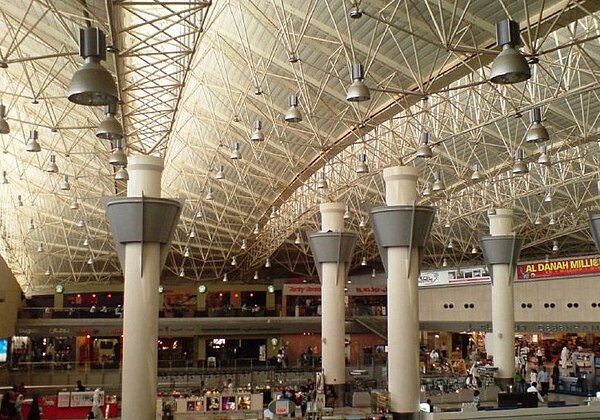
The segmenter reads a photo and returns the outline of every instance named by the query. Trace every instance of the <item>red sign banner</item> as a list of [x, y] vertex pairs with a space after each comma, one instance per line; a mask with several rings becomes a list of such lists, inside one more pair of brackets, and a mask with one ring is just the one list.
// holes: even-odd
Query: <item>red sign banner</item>
[[523, 264], [519, 264], [517, 268], [517, 278], [520, 280], [527, 280], [574, 276], [600, 274], [600, 258], [596, 257], [583, 257], [581, 258], [562, 260], [557, 260], [545, 262], [535, 262]]

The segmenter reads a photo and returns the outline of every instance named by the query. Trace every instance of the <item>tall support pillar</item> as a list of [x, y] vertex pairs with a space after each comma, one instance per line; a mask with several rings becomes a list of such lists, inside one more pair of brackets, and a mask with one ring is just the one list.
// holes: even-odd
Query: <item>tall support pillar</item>
[[390, 396], [390, 406], [394, 419], [414, 419], [418, 417], [420, 397], [418, 297], [417, 289], [422, 251], [426, 244], [435, 213], [432, 207], [416, 206], [418, 170], [412, 167], [399, 167], [384, 168], [383, 175], [386, 187], [386, 206], [374, 208], [371, 212], [371, 221], [388, 280], [387, 312], [388, 320], [388, 388]]
[[498, 368], [495, 380], [497, 384], [504, 389], [513, 382], [515, 367], [514, 333], [515, 329], [513, 280], [515, 273], [518, 256], [522, 245], [522, 238], [515, 235], [513, 228], [513, 212], [509, 209], [497, 209], [489, 215], [490, 221], [490, 236], [482, 237], [480, 241], [485, 260], [490, 270], [492, 281], [491, 291], [492, 295], [492, 304], [493, 354], [494, 366]]
[[173, 200], [161, 199], [161, 175], [164, 161], [160, 158], [151, 156], [134, 156], [129, 158], [128, 170], [130, 174], [128, 186], [128, 197], [109, 199], [107, 206], [107, 214], [124, 274], [123, 342], [122, 393], [122, 420], [150, 419], [156, 418], [158, 317], [160, 276], [181, 209], [181, 202]]
[[334, 385], [340, 400], [343, 393], [343, 385], [345, 381], [345, 318], [344, 289], [351, 260], [357, 237], [352, 233], [343, 232], [345, 205], [341, 203], [324, 203], [320, 205], [322, 227], [322, 231], [308, 234], [308, 238], [322, 284], [322, 316], [322, 366], [325, 385]]

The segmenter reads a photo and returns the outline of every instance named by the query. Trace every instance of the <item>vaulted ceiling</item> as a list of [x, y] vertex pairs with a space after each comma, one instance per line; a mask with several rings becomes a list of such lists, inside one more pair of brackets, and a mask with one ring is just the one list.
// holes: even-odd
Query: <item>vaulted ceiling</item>
[[[114, 180], [115, 168], [107, 162], [113, 144], [94, 135], [104, 110], [70, 103], [65, 97], [71, 77], [84, 61], [78, 56], [78, 30], [86, 26], [100, 27], [107, 35], [108, 58], [104, 65], [114, 74], [121, 96], [119, 111], [128, 155], [145, 154], [164, 156], [163, 196], [186, 199], [163, 276], [200, 282], [219, 281], [226, 272], [230, 280], [253, 282], [279, 276], [317, 276], [304, 233], [319, 229], [319, 202], [338, 201], [348, 204], [347, 229], [359, 234], [353, 270], [381, 267], [368, 217], [369, 208], [383, 202], [382, 169], [393, 165], [414, 165], [420, 169], [420, 204], [437, 206], [437, 215], [423, 263], [428, 268], [440, 266], [445, 257], [449, 265], [463, 266], [483, 263], [477, 239], [488, 232], [487, 210], [491, 207], [514, 208], [516, 231], [525, 237], [521, 259], [555, 258], [596, 253], [588, 228], [587, 212], [598, 208], [600, 32], [600, 2], [589, 0], [476, 1], [472, 0], [330, 0], [287, 1], [279, 0], [154, 1], [146, 0], [17, 0], [0, 5], [0, 88], [11, 131], [0, 136], [0, 166], [8, 183], [0, 185], [0, 251], [26, 292], [36, 293], [56, 284], [120, 281], [122, 275], [105, 216], [106, 197], [126, 195], [126, 182]], [[508, 18], [520, 22], [522, 51], [530, 62], [532, 79], [512, 85], [499, 85], [489, 82], [490, 65], [499, 52], [495, 36], [495, 23]], [[346, 95], [352, 63], [363, 63], [371, 101], [347, 102]], [[540, 106], [551, 139], [542, 145], [525, 142], [532, 108]], [[298, 96], [302, 122], [288, 123], [284, 119], [290, 93]], [[422, 132], [429, 132], [433, 158], [417, 158], [416, 152]], [[513, 174], [515, 150], [522, 149], [530, 173]], [[31, 129], [38, 131], [42, 152], [27, 152], [25, 146]], [[256, 120], [261, 121], [265, 140], [258, 143], [250, 139]], [[360, 155], [366, 155], [369, 173], [355, 173]], [[434, 174], [440, 174], [446, 188], [431, 192]], [[54, 155], [60, 173], [47, 173], [50, 156]], [[243, 158], [229, 159], [236, 143]], [[544, 148], [550, 164], [537, 163]], [[71, 189], [61, 189], [67, 175]], [[222, 165], [224, 179], [214, 178]], [[556, 240], [560, 251], [550, 251]]]

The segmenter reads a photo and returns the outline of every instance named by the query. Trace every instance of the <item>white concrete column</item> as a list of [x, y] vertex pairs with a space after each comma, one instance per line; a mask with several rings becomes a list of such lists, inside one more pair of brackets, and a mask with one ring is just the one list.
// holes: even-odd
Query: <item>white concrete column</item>
[[[391, 400], [390, 405], [392, 413], [417, 413], [419, 409], [420, 396], [418, 295], [417, 290], [419, 270], [420, 272], [418, 249], [414, 248], [409, 252], [409, 247], [391, 247], [387, 249], [388, 268], [387, 266], [388, 284], [387, 306], [388, 310], [388, 388]], [[413, 205], [417, 198], [417, 188], [418, 170], [413, 167], [390, 167], [383, 170], [383, 175], [386, 186], [386, 202], [387, 206]]]
[[[161, 270], [160, 243], [128, 243], [126, 247], [124, 270], [123, 350], [122, 387], [122, 420], [156, 419], [158, 313], [159, 298], [158, 293]], [[130, 176], [128, 184], [128, 197], [161, 197], [161, 175], [163, 168], [163, 159], [151, 156], [131, 156], [129, 160], [128, 169]]]
[[[513, 282], [514, 270], [509, 264], [495, 264], [491, 266], [493, 282], [491, 289], [492, 297], [493, 356], [494, 366], [498, 367], [497, 378], [504, 381], [512, 380], [515, 369], [514, 331], [515, 327]], [[513, 212], [509, 209], [496, 209], [496, 215], [489, 215], [490, 223], [490, 236], [513, 235]]]
[[[322, 266], [322, 291], [321, 295], [322, 303], [322, 365], [324, 376], [324, 384], [329, 385], [339, 385], [345, 383], [345, 321], [344, 290], [346, 279], [346, 263], [324, 262]], [[343, 215], [346, 207], [343, 203], [324, 203], [320, 205], [322, 232], [342, 232], [344, 227]]]

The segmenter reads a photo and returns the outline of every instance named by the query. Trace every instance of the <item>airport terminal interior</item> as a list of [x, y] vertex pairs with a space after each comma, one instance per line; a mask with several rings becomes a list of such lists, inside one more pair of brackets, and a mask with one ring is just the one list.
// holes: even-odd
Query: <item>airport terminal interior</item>
[[257, 419], [296, 416], [313, 420], [507, 418], [600, 419], [600, 128], [600, 0], [9, 0], [0, 5], [0, 419]]

